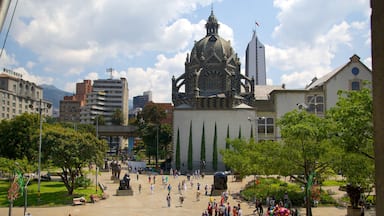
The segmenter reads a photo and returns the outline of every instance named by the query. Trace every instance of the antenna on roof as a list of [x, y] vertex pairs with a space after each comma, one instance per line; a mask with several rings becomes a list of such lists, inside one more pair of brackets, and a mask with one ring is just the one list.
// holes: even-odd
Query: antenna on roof
[[108, 73], [110, 73], [110, 79], [114, 78], [113, 77], [112, 72], [113, 74], [114, 69], [112, 68], [107, 68], [106, 71]]

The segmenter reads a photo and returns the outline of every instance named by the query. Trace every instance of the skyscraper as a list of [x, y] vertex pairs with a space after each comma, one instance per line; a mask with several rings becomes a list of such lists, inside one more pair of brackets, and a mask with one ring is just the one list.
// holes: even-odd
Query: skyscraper
[[265, 48], [263, 44], [259, 41], [257, 36], [256, 35], [256, 31], [254, 31], [253, 34], [251, 41], [248, 44], [246, 51], [246, 58], [245, 75], [249, 77], [253, 77], [255, 80], [255, 84], [258, 85], [266, 85], [266, 74], [265, 53]]

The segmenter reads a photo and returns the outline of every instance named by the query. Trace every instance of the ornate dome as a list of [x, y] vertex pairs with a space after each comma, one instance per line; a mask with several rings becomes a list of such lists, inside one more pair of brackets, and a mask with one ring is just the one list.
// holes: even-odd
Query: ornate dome
[[236, 57], [236, 54], [232, 48], [230, 42], [222, 38], [218, 35], [218, 31], [219, 25], [217, 20], [212, 11], [210, 15], [206, 24], [207, 33], [206, 36], [197, 42], [195, 44], [191, 52], [191, 62], [194, 63], [213, 62], [214, 63], [225, 61], [232, 56]]

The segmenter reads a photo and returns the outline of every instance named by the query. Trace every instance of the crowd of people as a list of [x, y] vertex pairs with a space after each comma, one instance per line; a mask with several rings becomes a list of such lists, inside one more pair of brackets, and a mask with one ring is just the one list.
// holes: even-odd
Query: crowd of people
[[[186, 175], [186, 178], [179, 178], [181, 175], [181, 171], [174, 169], [170, 169], [169, 175], [164, 174], [161, 170], [160, 174], [148, 172], [147, 177], [149, 186], [150, 194], [154, 194], [155, 190], [156, 180], [161, 181], [162, 188], [167, 190], [165, 199], [167, 207], [175, 206], [182, 207], [186, 197], [186, 193], [195, 193], [195, 201], [199, 202], [206, 199], [208, 200], [207, 207], [203, 209], [202, 216], [243, 216], [243, 211], [239, 202], [232, 206], [228, 200], [229, 198], [229, 192], [227, 191], [222, 192], [219, 200], [216, 200], [216, 196], [212, 196], [213, 189], [214, 185], [202, 184], [200, 180], [204, 178], [204, 175], [199, 170], [195, 170], [191, 175]], [[299, 213], [296, 209], [292, 209], [292, 205], [286, 192], [282, 200], [277, 201], [274, 196], [267, 197], [263, 200], [261, 197], [255, 200], [255, 207], [254, 214], [259, 216], [263, 215], [268, 216], [295, 216]], [[173, 190], [172, 183], [171, 185], [169, 177], [173, 178], [173, 185], [177, 187], [177, 192]], [[137, 170], [131, 169], [129, 170], [136, 173], [136, 180], [139, 181], [139, 174]], [[142, 184], [138, 184], [139, 195], [142, 190]], [[176, 199], [173, 199], [172, 196], [176, 196]], [[157, 179], [161, 176], [161, 180]], [[205, 193], [201, 193], [203, 189]]]

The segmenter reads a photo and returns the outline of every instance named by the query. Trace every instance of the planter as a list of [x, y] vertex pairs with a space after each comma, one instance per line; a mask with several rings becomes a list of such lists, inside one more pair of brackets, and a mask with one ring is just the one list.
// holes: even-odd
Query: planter
[[353, 208], [352, 206], [348, 206], [347, 209], [347, 216], [360, 216], [361, 214], [361, 209], [359, 208]]

